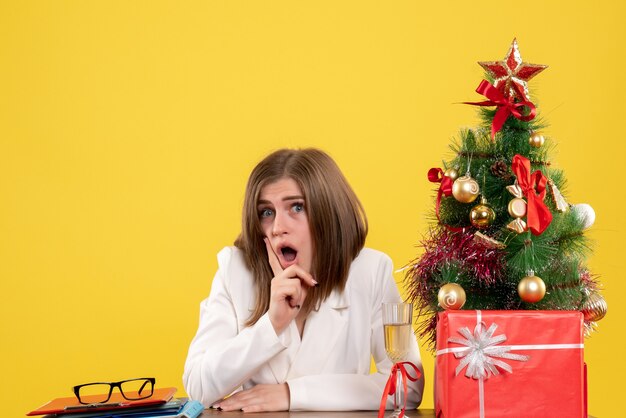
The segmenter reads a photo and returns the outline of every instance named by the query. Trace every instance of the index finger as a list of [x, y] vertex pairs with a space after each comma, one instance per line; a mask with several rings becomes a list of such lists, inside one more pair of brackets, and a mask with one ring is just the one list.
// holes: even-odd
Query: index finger
[[272, 270], [275, 276], [277, 276], [284, 271], [278, 259], [278, 258], [270, 244], [268, 239], [264, 237], [264, 242], [265, 242], [268, 255], [268, 260]]

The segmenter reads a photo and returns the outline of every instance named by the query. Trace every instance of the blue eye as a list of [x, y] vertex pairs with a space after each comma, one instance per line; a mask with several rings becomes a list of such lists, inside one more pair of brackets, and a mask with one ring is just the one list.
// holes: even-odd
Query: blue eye
[[304, 204], [302, 203], [294, 203], [292, 207], [293, 211], [297, 213], [303, 212], [304, 210]]
[[266, 208], [267, 209], [262, 209], [260, 212], [260, 216], [261, 218], [265, 218], [273, 216], [273, 210]]

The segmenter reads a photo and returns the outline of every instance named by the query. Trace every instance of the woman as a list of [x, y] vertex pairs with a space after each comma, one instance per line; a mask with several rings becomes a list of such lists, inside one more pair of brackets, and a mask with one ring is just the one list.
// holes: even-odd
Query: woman
[[[208, 298], [201, 303], [200, 326], [190, 346], [183, 378], [187, 394], [207, 406], [250, 412], [288, 410], [377, 410], [392, 364], [385, 354], [381, 302], [401, 301], [392, 273], [392, 261], [383, 253], [363, 248], [367, 232], [367, 222], [362, 206], [334, 161], [325, 153], [316, 149], [291, 150], [283, 149], [270, 154], [254, 168], [248, 181], [244, 202], [242, 231], [233, 247], [227, 247], [218, 254], [218, 269]], [[423, 378], [409, 383], [408, 406], [414, 409], [421, 401], [423, 382]], [[411, 354], [408, 359], [422, 369], [416, 340], [412, 339]], [[377, 373], [369, 374], [371, 357], [376, 363]]]

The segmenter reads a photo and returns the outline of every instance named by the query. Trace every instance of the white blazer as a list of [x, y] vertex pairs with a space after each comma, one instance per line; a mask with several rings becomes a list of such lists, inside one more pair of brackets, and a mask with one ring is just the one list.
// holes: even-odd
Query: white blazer
[[[253, 278], [244, 263], [242, 252], [234, 247], [227, 247], [218, 253], [218, 270], [213, 281], [210, 296], [201, 303], [199, 328], [190, 346], [183, 376], [184, 387], [190, 397], [200, 401], [207, 407], [237, 390], [250, 388], [257, 384], [275, 384], [287, 382], [290, 394], [290, 410], [377, 410], [392, 364], [385, 353], [381, 308], [381, 303], [401, 301], [400, 295], [392, 275], [392, 262], [384, 253], [365, 248], [352, 263], [344, 292], [333, 291], [316, 312], [312, 311], [307, 318], [301, 340], [294, 320], [280, 335], [276, 335], [266, 312], [252, 327], [243, 326], [256, 305]], [[424, 382], [423, 377], [416, 382], [409, 381], [408, 407], [416, 408], [421, 401]], [[423, 371], [416, 339], [411, 338], [411, 355], [407, 358]], [[371, 357], [375, 361], [377, 373], [370, 374]], [[388, 397], [387, 408], [393, 408], [392, 397]]]

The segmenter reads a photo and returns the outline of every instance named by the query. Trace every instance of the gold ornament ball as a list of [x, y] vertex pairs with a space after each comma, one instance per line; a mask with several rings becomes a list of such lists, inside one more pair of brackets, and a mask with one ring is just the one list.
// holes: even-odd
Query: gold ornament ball
[[444, 176], [448, 177], [454, 181], [455, 180], [458, 178], [458, 173], [457, 169], [453, 168], [449, 168], [444, 172]]
[[533, 132], [529, 138], [529, 143], [532, 147], [537, 148], [538, 148], [544, 145], [545, 139], [543, 135], [537, 132]]
[[586, 302], [585, 302], [581, 311], [584, 315], [584, 319], [588, 321], [598, 321], [602, 319], [607, 314], [608, 306], [604, 298], [597, 292], [592, 292], [589, 296]]
[[541, 278], [532, 274], [521, 279], [518, 285], [518, 293], [520, 297], [524, 302], [531, 303], [535, 303], [543, 299], [546, 292], [546, 288], [545, 284]]
[[480, 229], [489, 227], [494, 221], [496, 217], [494, 210], [487, 204], [481, 203], [474, 207], [470, 212], [470, 221], [473, 226]]
[[466, 295], [464, 289], [459, 285], [455, 283], [448, 283], [440, 287], [438, 294], [438, 298], [439, 306], [445, 309], [456, 310], [460, 309], [465, 304], [466, 300]]
[[466, 175], [456, 179], [453, 184], [452, 193], [456, 200], [463, 203], [470, 203], [474, 201], [478, 196], [480, 190], [477, 181], [468, 175]]

